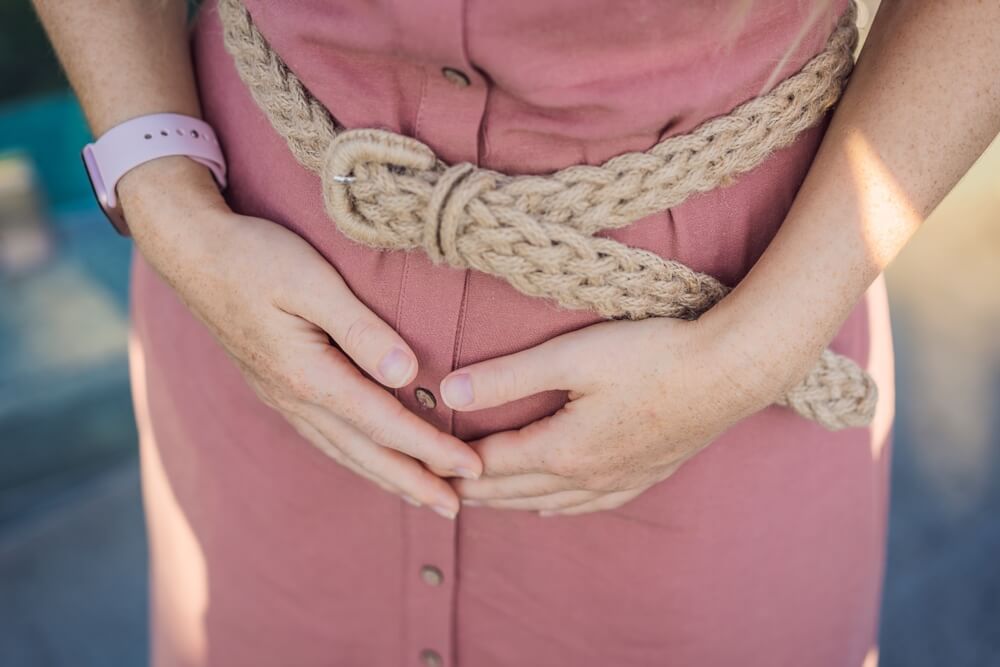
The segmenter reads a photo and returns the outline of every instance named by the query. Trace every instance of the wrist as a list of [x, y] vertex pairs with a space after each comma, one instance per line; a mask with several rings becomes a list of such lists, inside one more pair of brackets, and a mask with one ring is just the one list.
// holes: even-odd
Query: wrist
[[715, 359], [721, 382], [729, 383], [736, 392], [745, 399], [748, 414], [773, 404], [805, 375], [824, 347], [823, 343], [810, 344], [804, 336], [796, 336], [783, 329], [779, 318], [764, 317], [741, 300], [741, 294], [735, 290], [696, 321], [700, 330], [699, 335], [707, 347], [708, 358]]
[[172, 283], [173, 268], [196, 266], [219, 253], [231, 237], [232, 226], [238, 218], [229, 208], [221, 194], [210, 169], [184, 156], [168, 156], [149, 161], [134, 168], [120, 179], [118, 187], [119, 200], [137, 248], [154, 267]]
[[186, 220], [205, 212], [229, 211], [210, 170], [202, 164], [183, 156], [169, 156], [151, 160], [132, 169], [119, 180], [117, 190], [121, 208], [126, 217], [132, 234], [138, 240], [150, 234], [162, 234], [165, 230], [158, 227], [163, 224], [175, 226]]
[[203, 165], [185, 156], [167, 156], [148, 161], [135, 167], [122, 176], [117, 185], [118, 196], [124, 213], [132, 218], [137, 212], [145, 212], [154, 204], [159, 207], [192, 209], [226, 206], [210, 170]]

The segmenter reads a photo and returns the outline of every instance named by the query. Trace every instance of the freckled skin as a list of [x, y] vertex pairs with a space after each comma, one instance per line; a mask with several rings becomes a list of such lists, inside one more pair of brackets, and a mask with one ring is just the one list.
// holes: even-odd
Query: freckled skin
[[[572, 389], [576, 409], [553, 416], [550, 428], [490, 436], [477, 443], [486, 471], [482, 480], [454, 482], [460, 494], [484, 505], [570, 514], [616, 508], [668, 476], [735, 421], [767, 405], [804, 374], [827, 345], [864, 292], [1000, 130], [1000, 3], [935, 0], [885, 2], [813, 165], [779, 233], [745, 280], [697, 323], [608, 323], [544, 343], [548, 359], [569, 358], [564, 368], [532, 363], [531, 351], [457, 370], [473, 374], [473, 384], [487, 388], [471, 408], [507, 402], [520, 396], [490, 396], [489, 373], [541, 375], [515, 384], [536, 389]], [[558, 451], [569, 460], [586, 462], [559, 475], [536, 456], [544, 440], [568, 443]], [[566, 355], [559, 350], [583, 342], [590, 347], [587, 355]], [[636, 333], [641, 328], [660, 329], [652, 337]], [[527, 467], [528, 474], [510, 474]]]
[[[407, 495], [452, 517], [460, 507], [454, 490], [441, 478], [460, 467], [478, 473], [482, 462], [467, 444], [430, 426], [406, 410], [387, 392], [359, 372], [355, 364], [388, 386], [405, 386], [417, 372], [416, 359], [404, 340], [355, 298], [333, 268], [301, 238], [269, 221], [236, 215], [228, 209], [206, 168], [186, 158], [173, 156], [148, 162], [127, 173], [116, 188], [137, 248], [223, 346], [262, 400], [279, 412], [309, 441], [340, 463], [391, 492]], [[185, 1], [124, 0], [77, 3], [42, 0], [34, 3], [97, 137], [127, 118], [168, 111], [198, 116], [199, 106], [187, 42]], [[380, 376], [379, 361], [393, 348], [402, 349], [411, 362], [408, 373], [394, 381]]]
[[[118, 190], [139, 250], [216, 336], [264, 401], [282, 413], [306, 438], [337, 461], [393, 492], [409, 495], [453, 515], [460, 496], [494, 507], [579, 513], [617, 507], [668, 476], [734, 422], [766, 406], [807, 371], [863, 293], [996, 134], [1000, 123], [1000, 3], [959, 0], [886, 1], [877, 15], [870, 38], [817, 157], [780, 231], [743, 283], [698, 322], [607, 322], [551, 340], [538, 348], [456, 371], [471, 373], [477, 397], [465, 410], [497, 405], [546, 389], [568, 389], [572, 400], [559, 414], [515, 432], [495, 434], [473, 444], [476, 451], [416, 418], [356, 370], [351, 360], [375, 378], [380, 358], [396, 344], [412, 354], [400, 338], [353, 297], [334, 270], [300, 238], [268, 221], [234, 215], [219, 197], [207, 169], [185, 158], [162, 158], [127, 173]], [[180, 0], [108, 0], [80, 3], [34, 0], [96, 136], [128, 118], [164, 111], [199, 114], [184, 24], [186, 4]], [[446, 482], [440, 477], [456, 466], [485, 471], [482, 479]], [[346, 388], [339, 396], [324, 381], [324, 372]], [[362, 341], [346, 334], [358, 325], [369, 334]]]

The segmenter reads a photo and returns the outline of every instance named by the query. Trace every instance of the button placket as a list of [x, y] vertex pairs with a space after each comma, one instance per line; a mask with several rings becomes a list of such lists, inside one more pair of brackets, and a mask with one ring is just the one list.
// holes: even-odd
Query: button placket
[[[402, 564], [407, 581], [403, 603], [405, 664], [452, 666], [455, 585], [457, 578], [455, 569], [457, 520], [443, 518], [423, 507], [404, 505], [402, 509], [402, 530], [406, 546]], [[437, 389], [442, 378], [450, 372], [466, 283], [460, 272], [435, 265], [421, 253], [411, 253], [408, 258], [396, 329], [411, 345], [419, 361], [419, 371], [413, 383], [397, 391], [398, 398], [407, 408], [443, 432], [451, 432], [452, 412], [437, 396]]]
[[[399, 3], [403, 38], [408, 49], [420, 53], [426, 62], [425, 81], [418, 114], [414, 123], [414, 137], [430, 146], [447, 163], [478, 162], [479, 133], [487, 95], [486, 82], [467, 59], [464, 43], [464, 0], [429, 0], [425, 2]], [[407, 581], [404, 602], [404, 664], [425, 667], [454, 667], [454, 650], [457, 529], [463, 519], [448, 520], [424, 508], [405, 506], [402, 513], [403, 533], [406, 545], [403, 567]], [[398, 311], [397, 330], [411, 345], [420, 363], [414, 383], [396, 392], [400, 401], [416, 414], [443, 432], [452, 432], [452, 412], [436, 394], [441, 381], [451, 370], [465, 291], [464, 272], [434, 265], [424, 254], [417, 252], [408, 254]]]
[[[445, 519], [426, 509], [406, 505], [404, 509], [403, 529], [407, 546], [404, 564], [405, 574], [409, 581], [405, 587], [405, 597], [402, 610], [406, 617], [405, 664], [426, 664], [446, 665], [452, 650], [454, 625], [455, 539], [456, 521]], [[433, 652], [435, 658], [427, 658]]]

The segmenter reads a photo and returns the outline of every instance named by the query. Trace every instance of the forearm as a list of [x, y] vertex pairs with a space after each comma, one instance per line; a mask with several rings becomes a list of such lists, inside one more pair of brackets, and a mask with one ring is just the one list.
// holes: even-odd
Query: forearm
[[62, 0], [34, 0], [34, 5], [83, 108], [94, 134], [99, 135], [111, 127], [132, 117], [159, 112], [173, 112], [197, 116], [199, 108], [187, 41], [185, 0], [105, 0], [90, 2], [66, 2]]
[[[200, 108], [190, 55], [184, 0], [97, 0], [85, 2], [67, 2], [63, 0], [34, 0], [35, 7], [72, 85], [95, 137], [125, 120], [151, 113], [171, 112], [199, 117]], [[202, 206], [220, 201], [210, 171], [185, 157], [160, 158], [140, 166], [125, 175], [118, 184], [118, 192], [134, 234], [144, 232], [135, 226], [149, 216], [137, 215], [141, 210], [171, 203]]]
[[[785, 385], [797, 381], [825, 347], [869, 285], [894, 258], [927, 215], [963, 175], [1000, 129], [1000, 32], [1000, 3], [958, 0], [884, 1], [861, 57], [811, 169], [779, 233], [746, 278], [709, 316], [732, 335], [751, 362], [768, 369], [774, 384]], [[781, 351], [783, 364], [770, 363], [764, 350]]]

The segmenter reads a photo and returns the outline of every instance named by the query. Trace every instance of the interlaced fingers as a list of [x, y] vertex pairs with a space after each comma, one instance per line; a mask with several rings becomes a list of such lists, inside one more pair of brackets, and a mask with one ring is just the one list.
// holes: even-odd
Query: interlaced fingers
[[[625, 226], [640, 218], [677, 205], [691, 195], [723, 185], [761, 163], [771, 152], [791, 144], [801, 131], [816, 124], [838, 98], [853, 64], [852, 53], [857, 41], [854, 3], [842, 17], [823, 51], [769, 93], [750, 100], [727, 115], [710, 120], [689, 134], [668, 138], [647, 151], [622, 154], [598, 166], [573, 166], [546, 176], [510, 176], [468, 164], [446, 165], [421, 141], [374, 128], [344, 131], [270, 48], [239, 0], [219, 1], [226, 45], [245, 84], [300, 163], [321, 176], [326, 211], [347, 237], [374, 248], [400, 250], [422, 249], [436, 262], [459, 268], [471, 268], [502, 278], [524, 294], [552, 299], [566, 308], [591, 310], [607, 318], [698, 317], [729, 292], [718, 280], [675, 261], [595, 235], [600, 230]], [[832, 429], [869, 424], [873, 415], [878, 391], [872, 379], [851, 360], [827, 350], [806, 378], [780, 402]]]

